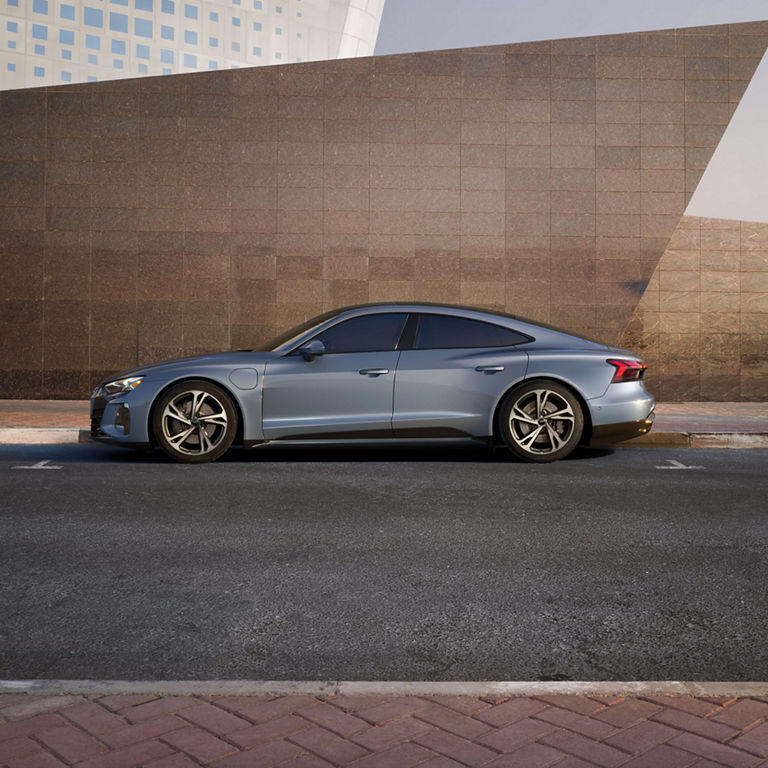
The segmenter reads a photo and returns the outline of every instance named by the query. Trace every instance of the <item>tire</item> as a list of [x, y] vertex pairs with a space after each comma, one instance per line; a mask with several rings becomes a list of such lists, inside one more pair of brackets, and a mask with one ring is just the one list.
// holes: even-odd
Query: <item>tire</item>
[[209, 382], [200, 380], [188, 380], [173, 386], [164, 393], [157, 402], [153, 416], [153, 430], [156, 441], [166, 454], [176, 461], [186, 463], [203, 463], [215, 461], [230, 448], [237, 430], [237, 412], [229, 395], [221, 388]]
[[584, 426], [584, 417], [580, 403], [570, 389], [554, 381], [542, 380], [531, 380], [511, 391], [504, 400], [499, 415], [500, 432], [506, 446], [518, 457], [526, 461], [542, 463], [556, 461], [569, 455], [580, 442]]

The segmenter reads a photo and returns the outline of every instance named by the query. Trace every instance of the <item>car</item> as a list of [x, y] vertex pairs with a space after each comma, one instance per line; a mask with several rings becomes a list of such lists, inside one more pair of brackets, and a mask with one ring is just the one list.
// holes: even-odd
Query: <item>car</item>
[[214, 462], [235, 443], [249, 448], [274, 444], [350, 444], [431, 441], [478, 441], [507, 448], [514, 456], [529, 462], [549, 462], [567, 457], [579, 444], [594, 446], [625, 440], [650, 431], [656, 401], [644, 386], [646, 363], [631, 353], [506, 313], [453, 305], [390, 303], [343, 307], [317, 316], [254, 349], [204, 355], [149, 364], [111, 376], [97, 386], [91, 397], [91, 437], [133, 447], [158, 446], [175, 461], [190, 463]]

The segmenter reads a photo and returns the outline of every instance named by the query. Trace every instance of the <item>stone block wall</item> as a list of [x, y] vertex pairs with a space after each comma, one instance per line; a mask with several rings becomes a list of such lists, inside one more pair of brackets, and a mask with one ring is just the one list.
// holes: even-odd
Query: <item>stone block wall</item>
[[[663, 398], [697, 392], [701, 398], [768, 399], [766, 380], [740, 358], [739, 385], [714, 386], [713, 376], [735, 376], [731, 369], [703, 376], [705, 348], [684, 342], [685, 355], [699, 361], [692, 367], [671, 366], [662, 333], [680, 334], [674, 325], [653, 326], [653, 296], [666, 303], [665, 286], [682, 270], [660, 270], [662, 256], [674, 251], [669, 240], [688, 230], [680, 217], [768, 44], [768, 23], [743, 24], [141, 79], [0, 93], [0, 397], [85, 397], [99, 377], [143, 362], [220, 349], [250, 347], [281, 329], [335, 306], [371, 301], [441, 301], [499, 308], [611, 342], [630, 341], [646, 350], [652, 363], [652, 380]], [[765, 334], [765, 314], [740, 310], [740, 349], [750, 349], [746, 338]], [[738, 306], [762, 307], [768, 290], [740, 280]], [[701, 329], [710, 284], [701, 272], [697, 324]]]

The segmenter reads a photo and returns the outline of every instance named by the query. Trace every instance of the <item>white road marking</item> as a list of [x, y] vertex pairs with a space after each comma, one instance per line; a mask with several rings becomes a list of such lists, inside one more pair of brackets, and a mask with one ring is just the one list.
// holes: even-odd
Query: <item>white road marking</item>
[[657, 466], [656, 469], [669, 470], [701, 470], [706, 468], [703, 466], [689, 466], [685, 465], [678, 461], [673, 459], [668, 459], [667, 462], [672, 466]]
[[43, 460], [31, 466], [15, 466], [11, 469], [27, 469], [29, 470], [36, 469], [60, 470], [63, 467], [59, 465], [51, 465], [48, 463], [52, 460]]

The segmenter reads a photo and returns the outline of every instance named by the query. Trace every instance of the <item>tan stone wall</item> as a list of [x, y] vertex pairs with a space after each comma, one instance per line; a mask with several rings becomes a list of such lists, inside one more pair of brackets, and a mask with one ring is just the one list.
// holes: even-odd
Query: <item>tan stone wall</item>
[[[175, 76], [0, 93], [0, 397], [84, 397], [99, 377], [146, 361], [227, 348], [247, 348], [289, 325], [335, 306], [367, 301], [418, 300], [454, 302], [503, 309], [614, 343], [619, 342], [648, 286], [698, 182], [768, 43], [767, 22]], [[683, 368], [671, 363], [672, 346], [647, 346], [661, 395], [695, 391], [700, 397], [734, 396], [735, 389], [704, 386], [705, 349], [678, 345], [695, 364]], [[740, 349], [747, 350], [764, 327], [745, 324], [743, 306], [762, 306], [766, 289], [746, 280], [739, 288]], [[767, 399], [768, 393], [748, 356], [739, 362], [740, 397]], [[686, 308], [685, 276], [668, 276], [661, 289]]]
[[622, 338], [622, 343], [641, 352], [649, 364], [648, 385], [660, 399], [670, 401], [716, 400], [720, 401], [765, 400], [768, 392], [768, 224], [688, 217], [682, 217], [638, 307]]

